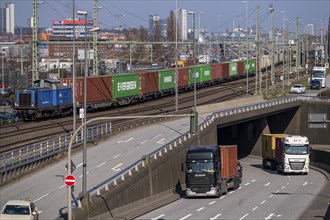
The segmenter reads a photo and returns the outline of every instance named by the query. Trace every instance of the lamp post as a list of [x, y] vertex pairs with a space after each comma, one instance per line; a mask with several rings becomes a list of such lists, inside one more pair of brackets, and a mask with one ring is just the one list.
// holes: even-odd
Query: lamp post
[[282, 73], [283, 78], [283, 80], [282, 78], [284, 84], [285, 76], [285, 48], [284, 43], [285, 27], [285, 11], [280, 11], [283, 15], [283, 22], [282, 33], [281, 38], [282, 36], [282, 46], [283, 62], [283, 75]]
[[[84, 16], [85, 22], [85, 37], [84, 35], [85, 40], [84, 53], [85, 64], [84, 81], [84, 115], [83, 122], [85, 125], [87, 118], [87, 103], [86, 105], [87, 99], [87, 74], [88, 70], [87, 61], [87, 17], [88, 13], [85, 11], [77, 11], [77, 14], [81, 16]], [[86, 176], [87, 170], [87, 166], [86, 162], [87, 160], [86, 137], [87, 139], [86, 130], [86, 126], [84, 126], [83, 131], [83, 169], [82, 192], [83, 194], [86, 193], [86, 181], [87, 177]]]
[[193, 52], [194, 66], [193, 70], [194, 84], [194, 111], [196, 114], [196, 79], [195, 62], [195, 57], [196, 59], [195, 54], [195, 12], [190, 11], [187, 13], [193, 16], [192, 18], [193, 30]]
[[[198, 43], [197, 48], [197, 53], [199, 56], [199, 44], [200, 38], [201, 24], [201, 14], [204, 12], [199, 12], [198, 16], [199, 15], [198, 33], [197, 40], [197, 45]], [[194, 35], [195, 33], [195, 25], [194, 26]], [[195, 23], [195, 21], [193, 22]]]
[[[246, 8], [245, 7], [246, 11], [246, 20], [247, 30], [246, 37], [248, 38], [249, 29], [248, 16], [248, 2], [246, 1], [242, 1], [243, 4], [245, 4]], [[247, 71], [246, 89], [247, 94], [247, 96], [249, 92], [248, 83], [249, 85], [248, 81], [249, 75], [250, 64], [251, 63], [247, 63], [248, 66]], [[247, 56], [246, 61], [247, 59], [247, 62], [249, 62], [248, 59], [249, 61], [249, 43], [248, 45]]]

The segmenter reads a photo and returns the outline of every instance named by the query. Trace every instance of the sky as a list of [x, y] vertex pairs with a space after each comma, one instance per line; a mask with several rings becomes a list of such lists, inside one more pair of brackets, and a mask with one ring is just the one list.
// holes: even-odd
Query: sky
[[[174, 10], [177, 4], [177, 8], [182, 8], [195, 12], [196, 28], [201, 28], [211, 32], [217, 32], [239, 26], [245, 28], [247, 27], [246, 17], [248, 17], [249, 26], [255, 25], [257, 17], [257, 6], [260, 5], [260, 17], [262, 29], [265, 33], [270, 30], [271, 22], [271, 16], [269, 12], [269, 8], [272, 3], [275, 13], [275, 28], [279, 28], [283, 27], [283, 18], [290, 31], [295, 31], [296, 26], [295, 22], [298, 15], [303, 25], [312, 24], [318, 29], [322, 26], [327, 26], [330, 15], [330, 0], [275, 0], [271, 1], [261, 0], [257, 1], [221, 0], [130, 0], [98, 0], [99, 8], [99, 26], [102, 28], [112, 28], [116, 27], [131, 28], [143, 26], [147, 28], [149, 15], [159, 15], [162, 19], [169, 16], [170, 10]], [[72, 17], [73, 13], [73, 0], [44, 0], [38, 7], [40, 22], [39, 27], [51, 27], [52, 20], [61, 20]], [[32, 4], [33, 0], [0, 0], [3, 8], [5, 2], [12, 2], [15, 6], [15, 26], [27, 26], [27, 19], [32, 16]], [[93, 10], [93, 0], [74, 0], [75, 4], [75, 11], [82, 10], [88, 12], [88, 18], [92, 20]], [[191, 25], [191, 18], [189, 17], [188, 25]]]

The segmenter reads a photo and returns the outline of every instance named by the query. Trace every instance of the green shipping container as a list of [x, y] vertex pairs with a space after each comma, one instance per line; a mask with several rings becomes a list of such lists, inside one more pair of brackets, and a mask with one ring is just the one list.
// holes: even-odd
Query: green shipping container
[[196, 82], [197, 84], [201, 82], [201, 77], [202, 79], [201, 74], [202, 70], [200, 65], [196, 65], [198, 66], [193, 67], [195, 66], [190, 66], [189, 69], [189, 84], [194, 84], [194, 70], [195, 72], [196, 78]]
[[159, 73], [159, 81], [158, 86], [159, 84], [159, 90], [165, 90], [174, 88], [175, 75], [175, 71], [173, 70], [160, 70]]
[[250, 74], [255, 72], [255, 67], [256, 69], [255, 64], [255, 60], [245, 60], [244, 63], [244, 72], [245, 74], [249, 73]]
[[234, 77], [238, 75], [237, 72], [237, 62], [233, 62], [235, 61], [229, 63], [229, 77]]
[[212, 81], [212, 66], [210, 65], [204, 65], [202, 66], [201, 67], [201, 81], [203, 82]]
[[120, 98], [131, 96], [138, 96], [139, 94], [140, 87], [139, 76], [138, 74], [123, 74], [121, 75], [113, 75], [112, 79], [112, 83], [113, 87], [112, 88], [113, 98], [117, 99]]

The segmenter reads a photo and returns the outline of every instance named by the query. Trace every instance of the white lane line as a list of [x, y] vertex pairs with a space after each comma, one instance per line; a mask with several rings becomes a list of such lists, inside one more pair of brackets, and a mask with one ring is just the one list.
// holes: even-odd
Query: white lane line
[[147, 142], [147, 140], [140, 142], [140, 146], [141, 145]]
[[162, 214], [154, 218], [151, 218], [151, 220], [155, 220], [159, 219], [164, 216], [166, 215], [164, 214]]
[[118, 169], [118, 167], [119, 167], [123, 164], [121, 163], [117, 165], [110, 170], [114, 170], [113, 171]]
[[222, 195], [224, 196], [221, 196], [220, 200], [226, 197], [226, 195]]
[[211, 205], [215, 203], [217, 201], [213, 201], [208, 204]]
[[227, 194], [232, 194], [236, 191], [231, 191]]
[[221, 216], [223, 214], [219, 213], [221, 214], [218, 214], [215, 216], [211, 218], [210, 219], [210, 220], [214, 220]]
[[83, 163], [80, 163], [80, 164], [75, 167], [79, 167], [83, 165]]
[[43, 196], [33, 201], [36, 202], [48, 196], [50, 194], [47, 194]]
[[250, 214], [248, 213], [246, 214], [239, 219], [240, 220], [241, 220], [248, 216]]
[[252, 211], [254, 211], [259, 207], [257, 206], [253, 208]]
[[250, 184], [251, 183], [245, 183], [244, 185], [246, 186]]
[[59, 189], [60, 189], [66, 186], [67, 185], [63, 185], [58, 188]]
[[281, 189], [283, 189], [287, 186], [282, 186]]
[[161, 136], [161, 134], [159, 134], [155, 136], [152, 138], [156, 138]]
[[256, 180], [255, 179], [250, 182], [255, 182]]
[[79, 178], [80, 178], [84, 175], [80, 175]]
[[264, 185], [266, 187], [270, 185], [271, 183], [269, 181], [268, 183]]
[[287, 186], [288, 185], [291, 183], [287, 182]]
[[273, 194], [268, 197], [268, 198], [272, 198], [273, 196]]
[[271, 219], [274, 214], [275, 213], [270, 213], [272, 214], [268, 214], [270, 215], [266, 217], [265, 220], [267, 220]]
[[114, 159], [120, 156], [122, 154], [117, 154], [117, 155], [112, 158]]
[[204, 207], [202, 207], [196, 210], [198, 212], [206, 208]]
[[277, 193], [281, 190], [278, 190], [274, 193]]
[[306, 182], [302, 185], [304, 186], [308, 184], [308, 182]]
[[129, 139], [121, 141], [117, 141], [118, 145], [120, 143], [126, 143], [134, 139], [135, 138], [129, 138]]
[[240, 186], [238, 189], [242, 189], [243, 187]]
[[96, 167], [98, 168], [104, 165], [105, 164], [107, 163], [105, 162], [104, 162], [100, 164]]
[[162, 138], [162, 139], [156, 142], [156, 143], [160, 144], [164, 144], [164, 142], [162, 142], [166, 139], [164, 138]]
[[183, 220], [191, 216], [193, 214], [189, 214], [185, 216], [181, 218], [179, 219], [182, 220]]
[[262, 205], [263, 204], [267, 201], [265, 200], [263, 200], [260, 204]]

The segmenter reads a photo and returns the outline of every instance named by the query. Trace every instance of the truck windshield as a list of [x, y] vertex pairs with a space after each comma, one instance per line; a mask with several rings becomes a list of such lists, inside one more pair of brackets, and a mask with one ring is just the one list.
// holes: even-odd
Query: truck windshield
[[286, 154], [297, 155], [303, 155], [308, 154], [308, 145], [285, 145], [285, 152]]
[[211, 162], [191, 162], [187, 163], [187, 171], [190, 172], [213, 172], [214, 168], [213, 163]]
[[312, 76], [315, 77], [320, 78], [324, 78], [325, 77], [324, 74], [325, 76], [324, 72], [320, 71], [313, 71]]

